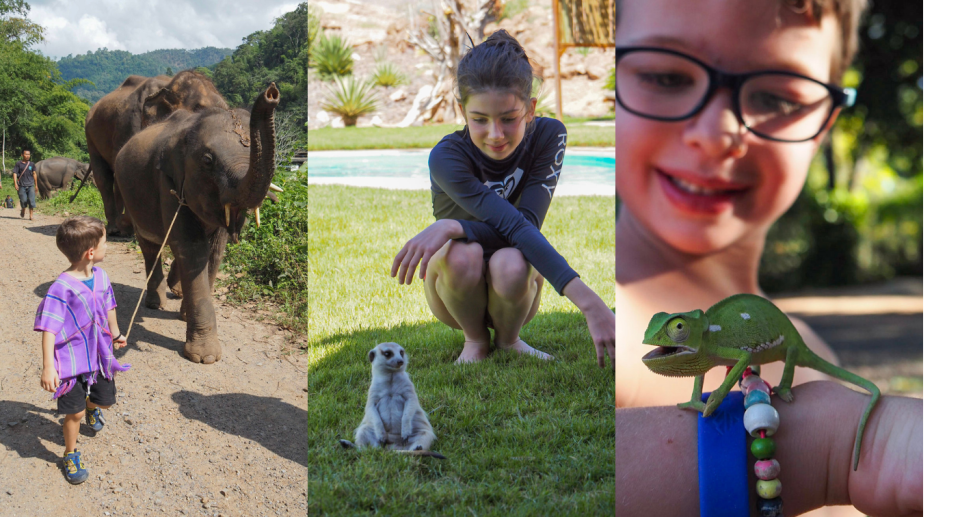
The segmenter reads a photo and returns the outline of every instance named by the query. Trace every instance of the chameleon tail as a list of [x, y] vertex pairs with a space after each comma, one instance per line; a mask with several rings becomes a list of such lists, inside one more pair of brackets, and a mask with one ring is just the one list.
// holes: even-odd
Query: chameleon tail
[[800, 365], [809, 367], [858, 386], [870, 392], [871, 397], [863, 413], [858, 426], [855, 444], [853, 470], [856, 471], [858, 467], [862, 438], [869, 415], [881, 396], [880, 390], [874, 383], [855, 374], [847, 371], [822, 359], [811, 352], [807, 351]]

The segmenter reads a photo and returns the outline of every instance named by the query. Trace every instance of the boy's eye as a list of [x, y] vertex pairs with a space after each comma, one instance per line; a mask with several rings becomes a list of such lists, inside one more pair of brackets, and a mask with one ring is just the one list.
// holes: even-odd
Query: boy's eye
[[758, 113], [765, 113], [774, 114], [778, 116], [788, 116], [793, 114], [802, 109], [804, 105], [798, 102], [791, 101], [779, 95], [769, 92], [755, 92], [750, 95], [749, 102], [752, 109]]
[[664, 89], [675, 89], [693, 85], [694, 81], [690, 76], [678, 73], [637, 73], [640, 82], [646, 86]]

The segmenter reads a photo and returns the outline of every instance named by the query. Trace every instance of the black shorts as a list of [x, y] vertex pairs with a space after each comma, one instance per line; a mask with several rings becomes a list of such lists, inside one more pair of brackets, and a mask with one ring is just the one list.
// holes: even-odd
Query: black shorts
[[[85, 381], [79, 378], [72, 389], [57, 399], [57, 413], [64, 415], [68, 415], [80, 413], [86, 409], [87, 385]], [[99, 374], [97, 380], [94, 384], [89, 386], [89, 398], [92, 403], [102, 406], [110, 406], [116, 403], [116, 391], [115, 382], [106, 378]]]

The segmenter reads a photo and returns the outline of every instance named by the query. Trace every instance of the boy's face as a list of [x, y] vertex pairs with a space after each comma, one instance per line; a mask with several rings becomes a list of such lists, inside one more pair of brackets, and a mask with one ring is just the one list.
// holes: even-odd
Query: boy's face
[[[718, 251], [745, 238], [763, 238], [769, 226], [789, 208], [802, 189], [808, 167], [826, 131], [810, 142], [786, 143], [764, 140], [741, 127], [732, 109], [731, 90], [721, 87], [694, 118], [676, 122], [664, 122], [638, 117], [617, 105], [617, 191], [627, 208], [645, 227], [670, 246], [685, 253], [704, 254]], [[727, 73], [742, 73], [763, 70], [787, 70], [829, 83], [830, 64], [840, 35], [835, 16], [825, 16], [820, 26], [813, 25], [775, 0], [702, 0], [694, 9], [682, 8], [670, 0], [642, 0], [620, 3], [617, 37], [617, 47], [652, 46], [683, 52]]]
[[522, 141], [528, 123], [534, 118], [536, 99], [531, 100], [531, 105], [527, 106], [514, 92], [501, 90], [492, 90], [470, 96], [465, 104], [460, 105], [467, 121], [472, 142], [486, 155], [495, 160], [501, 160], [509, 157]]
[[103, 235], [100, 240], [97, 246], [93, 250], [93, 257], [92, 259], [93, 263], [99, 263], [104, 260], [107, 247], [106, 239], [106, 235]]

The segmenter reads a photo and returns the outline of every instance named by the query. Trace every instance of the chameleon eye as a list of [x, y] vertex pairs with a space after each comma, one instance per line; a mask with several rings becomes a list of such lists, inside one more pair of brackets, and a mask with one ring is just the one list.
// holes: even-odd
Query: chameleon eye
[[676, 318], [668, 323], [666, 330], [668, 336], [673, 342], [680, 343], [686, 340], [689, 336], [690, 331], [689, 327], [682, 318]]

